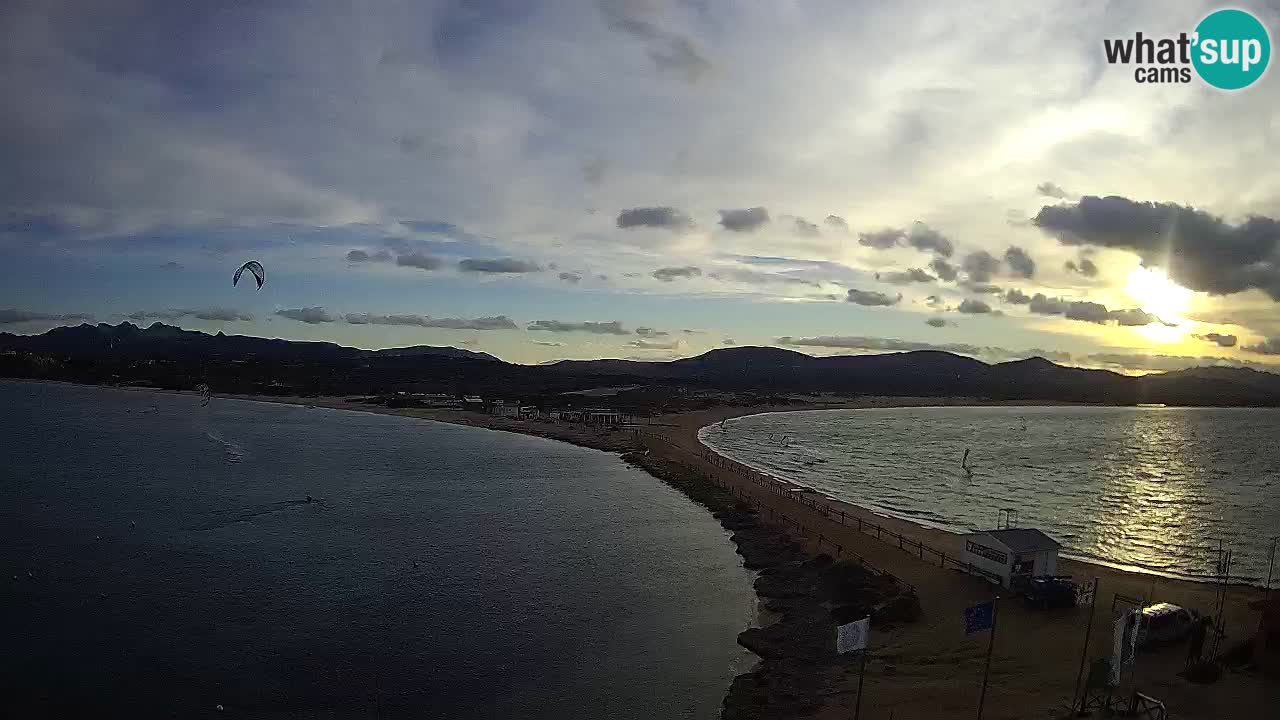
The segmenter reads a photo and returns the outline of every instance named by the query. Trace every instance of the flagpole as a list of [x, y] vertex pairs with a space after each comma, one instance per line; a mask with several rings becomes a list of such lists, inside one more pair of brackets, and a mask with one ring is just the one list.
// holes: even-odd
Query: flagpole
[[985, 664], [983, 682], [979, 701], [977, 717], [981, 720], [985, 702], [985, 696], [988, 684], [989, 672], [994, 645], [998, 615], [998, 611], [1000, 596], [996, 595], [993, 600], [992, 607], [992, 621], [990, 639]]
[[868, 649], [865, 646], [862, 651], [861, 665], [860, 669], [857, 698], [855, 708], [854, 720], [859, 720], [861, 702], [863, 694], [863, 689]]

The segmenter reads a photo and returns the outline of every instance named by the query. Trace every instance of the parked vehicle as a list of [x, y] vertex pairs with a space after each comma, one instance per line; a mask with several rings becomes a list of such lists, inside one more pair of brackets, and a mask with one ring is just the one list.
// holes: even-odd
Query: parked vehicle
[[1027, 606], [1040, 609], [1066, 608], [1075, 607], [1077, 598], [1077, 586], [1070, 576], [1040, 576], [1038, 577], [1017, 578], [1014, 589], [1023, 594]]
[[1148, 648], [1156, 645], [1180, 641], [1186, 638], [1200, 619], [1199, 613], [1170, 603], [1157, 603], [1141, 609], [1136, 645], [1140, 648]]

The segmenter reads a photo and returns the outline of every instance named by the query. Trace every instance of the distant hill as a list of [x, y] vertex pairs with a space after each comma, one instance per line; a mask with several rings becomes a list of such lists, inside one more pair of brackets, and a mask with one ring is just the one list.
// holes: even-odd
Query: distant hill
[[392, 348], [376, 351], [364, 351], [370, 355], [388, 357], [410, 357], [427, 355], [456, 358], [474, 359], [495, 362], [502, 362], [499, 358], [487, 353], [457, 348], [449, 346], [427, 346], [423, 345], [398, 348]]
[[725, 348], [674, 361], [599, 360], [567, 361], [532, 366], [509, 364], [489, 354], [451, 347], [417, 346], [371, 351], [323, 342], [303, 342], [191, 331], [158, 322], [144, 329], [128, 323], [59, 327], [34, 337], [0, 333], [0, 375], [68, 379], [83, 382], [139, 383], [188, 388], [199, 382], [243, 392], [288, 392], [334, 394], [376, 393], [402, 389], [466, 392], [498, 397], [529, 398], [592, 387], [626, 385], [669, 389], [668, 398], [686, 397], [684, 389], [715, 389], [757, 395], [824, 393], [982, 398], [1129, 404], [1280, 406], [1280, 375], [1241, 368], [1205, 367], [1140, 377], [1059, 365], [1039, 357], [995, 364], [939, 351], [817, 357], [786, 349], [763, 347]]
[[294, 341], [217, 333], [213, 335], [156, 322], [144, 329], [127, 321], [119, 325], [99, 324], [55, 328], [41, 335], [27, 336], [0, 333], [0, 349], [63, 354], [85, 357], [134, 357], [148, 359], [195, 359], [322, 360], [350, 359], [373, 356], [399, 357], [434, 356], [499, 361], [490, 354], [451, 347], [415, 346], [374, 351], [346, 347], [326, 342]]

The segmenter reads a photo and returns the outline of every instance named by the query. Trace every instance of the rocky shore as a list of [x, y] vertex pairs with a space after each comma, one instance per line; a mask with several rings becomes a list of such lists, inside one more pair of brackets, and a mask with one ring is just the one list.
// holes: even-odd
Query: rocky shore
[[764, 523], [754, 509], [688, 466], [651, 454], [633, 452], [622, 455], [625, 460], [642, 468], [709, 509], [731, 535], [746, 568], [760, 572], [754, 585], [763, 610], [776, 621], [764, 626], [745, 629], [737, 642], [761, 658], [755, 669], [734, 679], [722, 707], [725, 720], [804, 717], [816, 713], [826, 698], [839, 691], [839, 685], [856, 659], [835, 654], [834, 626], [870, 616], [874, 627], [882, 631], [895, 623], [910, 622], [920, 617], [919, 600], [893, 579], [867, 569], [853, 561], [836, 561], [828, 555], [813, 553], [782, 530]]

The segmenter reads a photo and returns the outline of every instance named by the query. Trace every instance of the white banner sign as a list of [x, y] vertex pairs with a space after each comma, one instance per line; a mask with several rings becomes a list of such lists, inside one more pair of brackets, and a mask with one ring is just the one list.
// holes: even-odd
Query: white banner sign
[[837, 636], [836, 643], [838, 655], [866, 648], [868, 640], [870, 617], [837, 627]]

